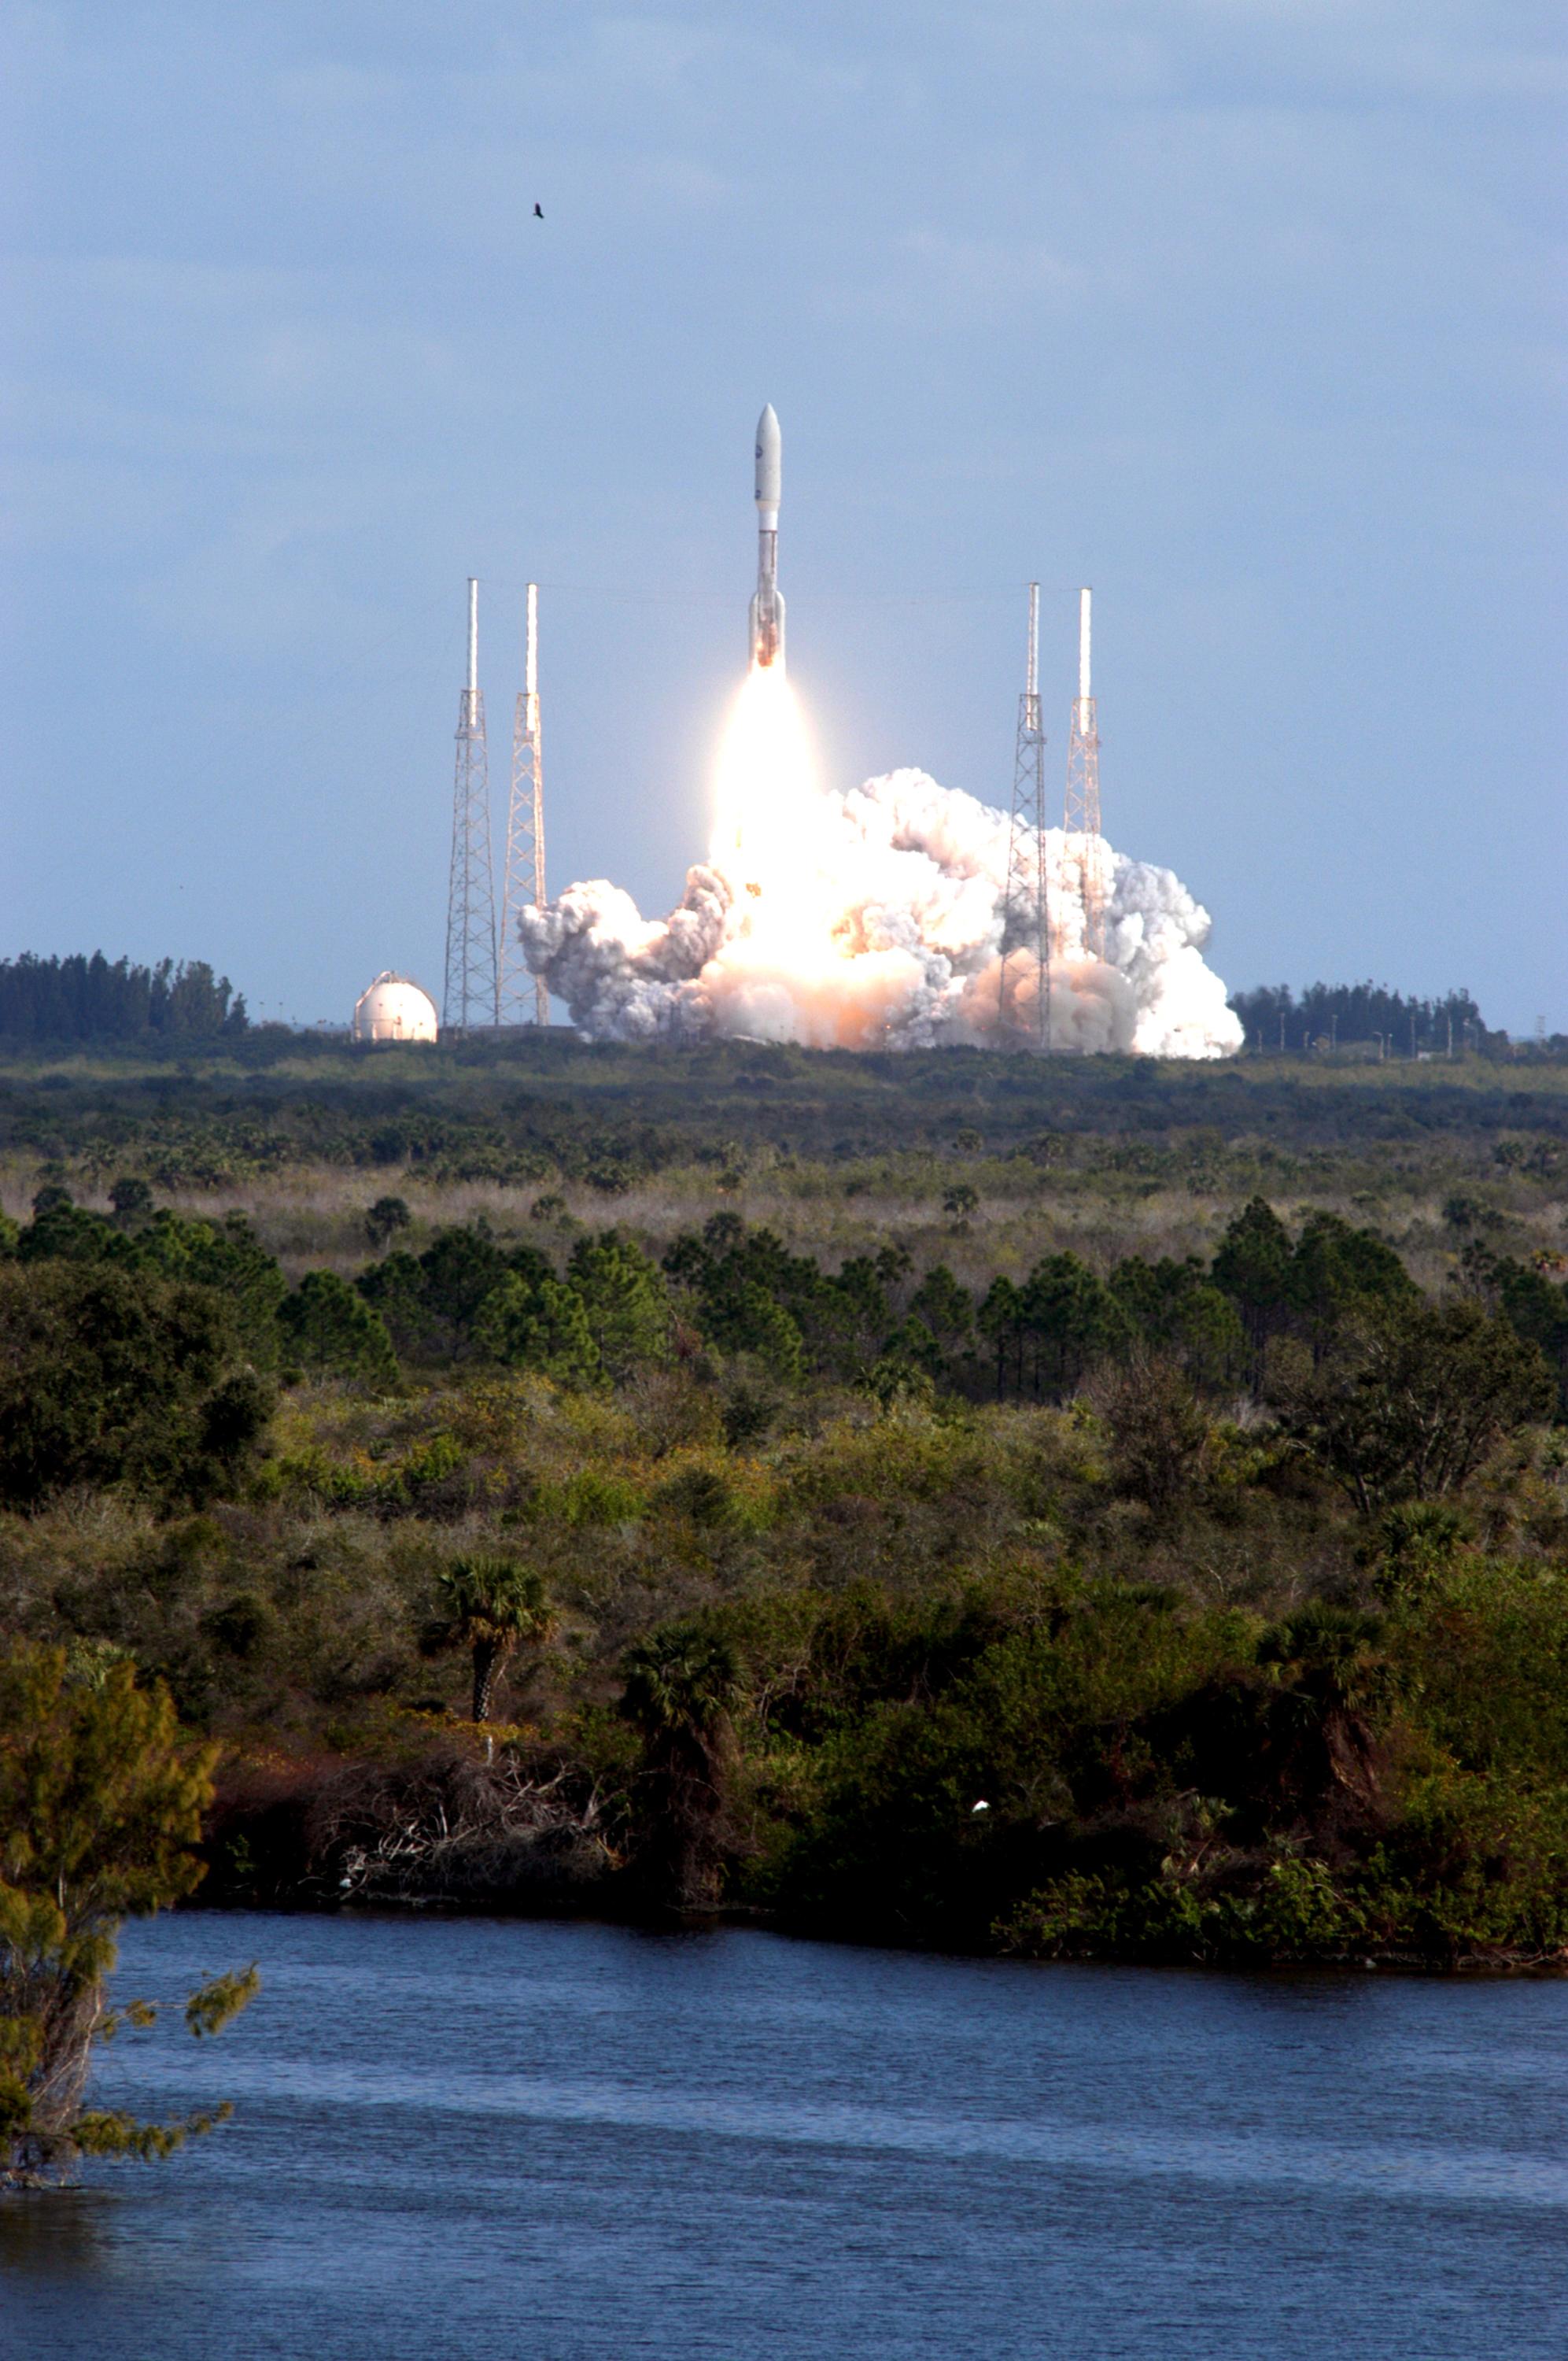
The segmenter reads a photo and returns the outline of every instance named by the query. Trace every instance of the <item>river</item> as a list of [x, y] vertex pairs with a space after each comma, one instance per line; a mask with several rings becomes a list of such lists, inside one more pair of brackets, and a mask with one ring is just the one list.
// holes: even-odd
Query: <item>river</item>
[[98, 2086], [104, 2101], [162, 2114], [231, 2096], [235, 2120], [164, 2164], [94, 2163], [77, 2191], [0, 2200], [0, 2350], [73, 2361], [661, 2361], [1027, 2356], [1070, 2361], [1486, 2360], [1568, 2354], [1568, 1984], [1203, 1974], [982, 1962], [803, 1943], [752, 1930], [652, 1935], [595, 1924], [192, 1913], [127, 1928], [118, 1989], [170, 1999], [205, 1972], [258, 1959], [263, 1993], [217, 2042], [192, 2043], [177, 2020], [115, 2045]]

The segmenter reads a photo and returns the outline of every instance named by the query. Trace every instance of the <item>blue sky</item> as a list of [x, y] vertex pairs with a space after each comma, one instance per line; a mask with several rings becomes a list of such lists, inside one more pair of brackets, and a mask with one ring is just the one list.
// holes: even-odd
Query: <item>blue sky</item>
[[662, 911], [704, 844], [710, 753], [743, 650], [753, 557], [751, 433], [765, 398], [784, 420], [790, 658], [836, 784], [907, 762], [996, 801], [1008, 788], [1027, 579], [1044, 584], [1046, 721], [1064, 761], [1079, 581], [1094, 584], [1106, 831], [1120, 849], [1174, 866], [1215, 914], [1212, 961], [1233, 984], [1371, 975], [1422, 993], [1468, 983], [1494, 1023], [1568, 1026], [1563, 689], [1563, 138], [1568, 27], [1557, 7], [1482, 0], [967, 0], [967, 5], [499, 5], [499, 0], [10, 2], [4, 38], [5, 526], [0, 948], [208, 956], [269, 1013], [341, 1020], [372, 971], [395, 964], [439, 985], [465, 577], [482, 577], [482, 672], [493, 744], [505, 758], [525, 579], [542, 592], [551, 884], [608, 873]]

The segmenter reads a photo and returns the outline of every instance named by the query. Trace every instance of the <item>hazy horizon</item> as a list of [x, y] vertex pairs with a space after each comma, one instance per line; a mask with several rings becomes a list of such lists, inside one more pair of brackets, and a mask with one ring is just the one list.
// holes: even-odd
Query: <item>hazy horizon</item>
[[1064, 764], [1079, 582], [1093, 583], [1106, 834], [1120, 850], [1176, 870], [1215, 917], [1210, 961], [1231, 987], [1368, 977], [1424, 995], [1464, 984], [1509, 1030], [1563, 1029], [1561, 122], [1568, 35], [1542, 5], [1437, 5], [1410, 20], [1387, 0], [1108, 0], [1105, 6], [501, 7], [488, 0], [237, 12], [60, 0], [16, 7], [5, 33], [9, 158], [0, 187], [9, 290], [4, 957], [24, 950], [209, 959], [263, 1016], [341, 1023], [376, 970], [409, 970], [439, 996], [465, 577], [477, 574], [494, 790], [504, 796], [524, 580], [540, 580], [551, 885], [608, 875], [661, 913], [705, 847], [712, 753], [743, 660], [753, 556], [751, 430], [771, 399], [785, 437], [781, 558], [792, 666], [836, 786], [909, 763], [994, 803], [1007, 799], [1027, 580], [1044, 584], [1042, 686], [1053, 767]]

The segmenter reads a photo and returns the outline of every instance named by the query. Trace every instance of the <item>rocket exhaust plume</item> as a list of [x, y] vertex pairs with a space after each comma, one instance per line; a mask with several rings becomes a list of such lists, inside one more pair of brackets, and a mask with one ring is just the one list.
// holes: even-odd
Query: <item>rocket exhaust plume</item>
[[[605, 879], [575, 884], [549, 906], [522, 909], [519, 926], [528, 962], [589, 1038], [690, 1042], [740, 1035], [828, 1049], [996, 1045], [1008, 873], [1008, 815], [907, 768], [839, 793], [818, 784], [808, 729], [784, 664], [784, 605], [776, 582], [783, 436], [770, 404], [756, 431], [759, 577], [750, 609], [750, 664], [720, 745], [708, 859], [689, 870], [681, 906], [664, 920], [644, 921], [630, 895]], [[1048, 977], [1056, 1051], [1129, 1050], [1159, 1056], [1220, 1058], [1239, 1049], [1243, 1036], [1221, 980], [1202, 961], [1210, 917], [1171, 873], [1117, 854], [1099, 838], [1050, 829], [1044, 849], [1057, 935]], [[1090, 861], [1102, 882], [1103, 957], [1085, 942], [1080, 880]], [[1025, 999], [1039, 991], [1038, 974], [1019, 981]]]

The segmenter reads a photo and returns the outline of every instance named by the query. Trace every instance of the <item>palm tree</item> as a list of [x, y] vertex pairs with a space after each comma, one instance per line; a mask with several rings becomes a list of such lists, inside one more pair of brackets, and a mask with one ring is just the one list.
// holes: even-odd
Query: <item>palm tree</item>
[[1382, 1645], [1385, 1629], [1382, 1617], [1320, 1599], [1310, 1602], [1262, 1636], [1257, 1660], [1277, 1685], [1272, 1713], [1276, 1782], [1310, 1805], [1344, 1792], [1371, 1806], [1381, 1801], [1378, 1720], [1391, 1684], [1390, 1664]]
[[721, 1861], [720, 1823], [733, 1746], [731, 1714], [740, 1688], [736, 1659], [729, 1642], [694, 1620], [665, 1625], [632, 1648], [624, 1660], [626, 1681], [620, 1709], [641, 1732], [652, 1820], [649, 1846], [650, 1869], [661, 1898], [681, 1908], [710, 1908], [718, 1899]]
[[488, 1721], [495, 1681], [501, 1669], [523, 1642], [540, 1645], [554, 1628], [542, 1576], [507, 1557], [476, 1554], [456, 1559], [438, 1578], [448, 1618], [445, 1632], [451, 1643], [471, 1649], [473, 1670], [473, 1719], [477, 1723]]

